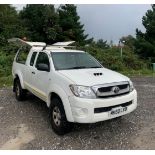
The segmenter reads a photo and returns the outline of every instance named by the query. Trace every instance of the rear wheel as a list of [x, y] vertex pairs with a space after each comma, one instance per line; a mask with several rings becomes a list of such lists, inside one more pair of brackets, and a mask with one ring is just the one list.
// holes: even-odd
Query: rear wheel
[[18, 78], [15, 82], [15, 95], [17, 100], [20, 101], [24, 100], [26, 95], [26, 90], [22, 89], [20, 82], [20, 81]]
[[50, 120], [52, 127], [52, 128], [56, 134], [61, 135], [63, 135], [71, 131], [71, 130], [73, 126], [73, 124], [67, 121], [63, 105], [60, 99], [58, 98], [53, 98], [51, 102], [50, 112], [49, 117], [50, 115]]

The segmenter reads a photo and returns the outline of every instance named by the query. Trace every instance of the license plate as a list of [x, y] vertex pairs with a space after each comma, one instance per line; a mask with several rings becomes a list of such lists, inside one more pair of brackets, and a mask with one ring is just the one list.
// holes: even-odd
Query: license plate
[[127, 107], [121, 107], [113, 109], [109, 112], [109, 114], [110, 118], [111, 117], [119, 115], [122, 113], [126, 112], [127, 111]]

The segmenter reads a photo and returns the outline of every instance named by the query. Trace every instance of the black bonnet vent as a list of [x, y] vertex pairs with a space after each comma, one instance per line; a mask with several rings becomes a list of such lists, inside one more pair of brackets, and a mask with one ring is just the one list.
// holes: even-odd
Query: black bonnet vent
[[100, 76], [104, 74], [101, 73], [94, 73], [94, 76]]

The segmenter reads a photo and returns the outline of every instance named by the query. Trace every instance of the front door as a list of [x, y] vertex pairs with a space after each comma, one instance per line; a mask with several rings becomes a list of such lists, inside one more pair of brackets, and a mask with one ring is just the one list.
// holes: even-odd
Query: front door
[[[34, 93], [39, 97], [45, 101], [47, 100], [47, 92], [49, 84], [50, 76], [50, 64], [48, 56], [45, 52], [39, 52], [36, 62], [35, 66], [32, 72], [33, 72], [32, 80], [33, 84]], [[39, 64], [46, 65], [49, 67], [49, 71], [42, 71], [37, 69], [37, 67]]]

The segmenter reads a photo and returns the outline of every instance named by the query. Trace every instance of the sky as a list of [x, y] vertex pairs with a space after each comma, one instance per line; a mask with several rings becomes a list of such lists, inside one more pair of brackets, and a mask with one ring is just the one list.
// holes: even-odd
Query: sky
[[[96, 4], [78, 4], [77, 7], [77, 11], [80, 18], [81, 23], [84, 24], [85, 33], [89, 35], [90, 39], [92, 36], [95, 40], [100, 39], [107, 40], [109, 43], [111, 39], [116, 44], [118, 43], [119, 39], [123, 36], [131, 35], [135, 36], [135, 32], [136, 28], [137, 28], [145, 32], [145, 29], [142, 24], [142, 18], [145, 14], [148, 9], [151, 9], [151, 5], [147, 4]], [[14, 5], [18, 10], [20, 10], [26, 5], [16, 5], [18, 4]]]

